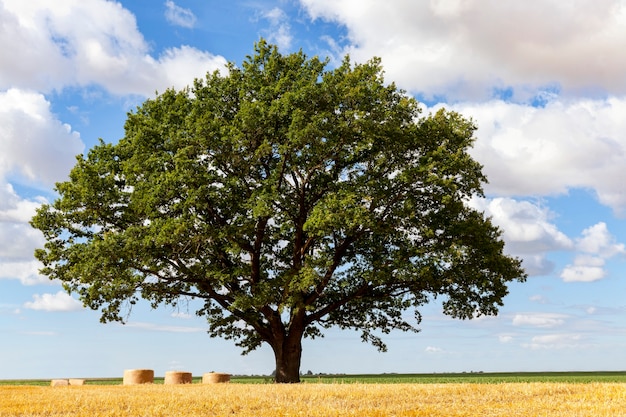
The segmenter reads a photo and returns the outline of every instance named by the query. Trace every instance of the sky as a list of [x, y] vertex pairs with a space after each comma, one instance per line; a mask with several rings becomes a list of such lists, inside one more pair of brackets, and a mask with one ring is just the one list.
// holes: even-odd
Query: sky
[[39, 205], [55, 200], [54, 183], [65, 180], [76, 159], [101, 139], [113, 143], [123, 137], [126, 116], [146, 99], [168, 88], [181, 88], [230, 62], [240, 65], [261, 37], [278, 46], [283, 54], [302, 50], [309, 56], [328, 57], [332, 68], [348, 53], [355, 63], [381, 57], [386, 79], [419, 100], [426, 115], [442, 107], [459, 112], [478, 125], [472, 156], [481, 163], [490, 183], [485, 185], [485, 197], [470, 201], [502, 229], [507, 253], [521, 258], [529, 277], [525, 283], [513, 283], [498, 316], [461, 321], [446, 317], [437, 301], [423, 307], [419, 334], [394, 332], [384, 337], [389, 350], [385, 354], [362, 342], [357, 332], [328, 330], [324, 339], [305, 340], [301, 370], [316, 373], [453, 372], [626, 370], [626, 145], [626, 0], [537, 1], [445, 0], [242, 0], [111, 1], [99, 0], [0, 0], [0, 365], [0, 379], [121, 376], [125, 368], [151, 368], [158, 376], [169, 370], [184, 370], [199, 375], [207, 371], [267, 375], [275, 368], [272, 350], [266, 346], [244, 357], [232, 342], [208, 337], [206, 321], [194, 315], [193, 305], [153, 309], [140, 303], [124, 324], [100, 324], [98, 312], [83, 308], [76, 296], [65, 293], [60, 284], [40, 275], [33, 251], [44, 244], [43, 236], [27, 224]]

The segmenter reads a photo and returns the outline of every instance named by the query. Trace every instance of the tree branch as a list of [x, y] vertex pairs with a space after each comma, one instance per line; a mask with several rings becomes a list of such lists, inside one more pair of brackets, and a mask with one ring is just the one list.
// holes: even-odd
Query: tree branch
[[371, 289], [370, 283], [366, 283], [360, 287], [354, 292], [330, 304], [329, 304], [313, 313], [306, 316], [305, 321], [305, 325], [308, 325], [316, 321], [319, 321], [322, 317], [331, 312], [334, 311], [350, 302], [351, 301], [362, 297], [366, 295]]

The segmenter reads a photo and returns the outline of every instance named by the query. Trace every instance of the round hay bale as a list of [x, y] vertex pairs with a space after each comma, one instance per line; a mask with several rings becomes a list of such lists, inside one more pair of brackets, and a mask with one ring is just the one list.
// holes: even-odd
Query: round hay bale
[[69, 381], [66, 379], [54, 379], [52, 380], [51, 381], [51, 386], [67, 386], [69, 385]]
[[221, 373], [209, 372], [211, 373], [207, 373], [203, 374], [202, 381], [203, 384], [220, 383], [226, 383], [230, 382], [230, 376], [232, 375], [225, 373]]
[[83, 379], [69, 379], [69, 385], [83, 385], [85, 384], [85, 380]]
[[123, 381], [123, 385], [131, 385], [146, 384], [150, 384], [154, 382], [154, 371], [147, 369], [131, 369], [124, 371]]
[[172, 371], [168, 371], [165, 373], [164, 384], [192, 384], [192, 372]]

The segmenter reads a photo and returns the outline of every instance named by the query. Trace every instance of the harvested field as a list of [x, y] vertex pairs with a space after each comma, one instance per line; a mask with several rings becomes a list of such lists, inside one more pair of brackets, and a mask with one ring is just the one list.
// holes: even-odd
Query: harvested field
[[136, 416], [255, 416], [261, 417], [288, 416], [538, 416], [548, 417], [611, 416], [623, 415], [626, 405], [626, 385], [617, 383], [568, 384], [564, 383], [513, 383], [509, 384], [321, 384], [275, 385], [213, 384], [110, 386], [0, 386], [0, 417], [19, 416], [46, 416], [51, 417], [88, 416], [95, 417], [129, 415]]

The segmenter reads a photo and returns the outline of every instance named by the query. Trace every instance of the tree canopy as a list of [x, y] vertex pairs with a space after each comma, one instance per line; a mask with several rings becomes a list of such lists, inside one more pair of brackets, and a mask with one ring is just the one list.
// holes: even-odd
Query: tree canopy
[[467, 153], [474, 141], [475, 124], [456, 113], [443, 110], [422, 117], [418, 102], [392, 84], [385, 84], [380, 59], [354, 65], [347, 56], [334, 70], [327, 62], [300, 52], [285, 55], [261, 40], [240, 67], [232, 63], [222, 72], [210, 73], [185, 90], [166, 90], [128, 114], [124, 137], [114, 144], [102, 141], [78, 159], [67, 181], [56, 184], [57, 200], [41, 207], [30, 223], [45, 234], [45, 247], [36, 251], [45, 275], [62, 281], [67, 291], [77, 293], [85, 305], [101, 312], [101, 321], [123, 321], [127, 308], [143, 297], [155, 307], [191, 298], [203, 301], [197, 314], [207, 318], [209, 335], [233, 339], [246, 353], [267, 342], [276, 356], [276, 381], [298, 382], [303, 337], [316, 337], [329, 327], [360, 330], [363, 340], [385, 350], [381, 335], [393, 330], [416, 331], [420, 320], [419, 307], [441, 295], [445, 314], [462, 319], [497, 314], [511, 281], [526, 279], [519, 260], [505, 254], [500, 230], [467, 203], [470, 198], [483, 195], [482, 185], [486, 180], [480, 164]]

